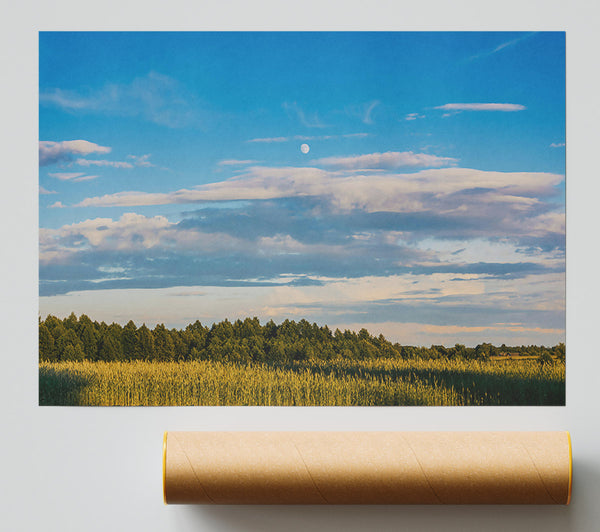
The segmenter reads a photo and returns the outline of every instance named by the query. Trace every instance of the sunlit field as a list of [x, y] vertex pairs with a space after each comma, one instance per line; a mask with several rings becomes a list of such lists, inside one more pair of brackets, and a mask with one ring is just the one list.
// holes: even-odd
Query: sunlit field
[[541, 364], [536, 360], [495, 361], [457, 360], [421, 360], [385, 359], [354, 361], [337, 359], [328, 361], [304, 361], [281, 365], [224, 363], [208, 361], [164, 362], [41, 362], [39, 368], [39, 405], [124, 406], [255, 405], [288, 406], [364, 406], [409, 405], [443, 406], [480, 405], [565, 405], [565, 363]]

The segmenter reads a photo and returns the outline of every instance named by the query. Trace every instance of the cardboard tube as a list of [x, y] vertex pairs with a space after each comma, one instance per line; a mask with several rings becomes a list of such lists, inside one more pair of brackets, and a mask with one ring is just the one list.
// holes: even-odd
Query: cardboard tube
[[164, 435], [163, 482], [165, 503], [194, 504], [569, 504], [571, 489], [571, 449], [568, 432], [169, 432]]

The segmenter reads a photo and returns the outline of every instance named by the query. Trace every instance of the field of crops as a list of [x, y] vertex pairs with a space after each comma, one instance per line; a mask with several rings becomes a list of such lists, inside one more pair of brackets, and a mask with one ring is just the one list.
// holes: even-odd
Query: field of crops
[[41, 362], [39, 368], [39, 405], [121, 405], [125, 406], [250, 405], [356, 406], [381, 405], [565, 405], [565, 364], [540, 365], [537, 361], [519, 361], [500, 363], [491, 361], [378, 359], [366, 361], [335, 360], [324, 362], [300, 362], [284, 366], [226, 364], [207, 361], [181, 362]]

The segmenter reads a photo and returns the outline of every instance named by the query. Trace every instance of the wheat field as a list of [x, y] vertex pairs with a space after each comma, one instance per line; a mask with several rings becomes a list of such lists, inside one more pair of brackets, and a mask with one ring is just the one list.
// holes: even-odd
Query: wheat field
[[532, 360], [501, 363], [492, 361], [383, 359], [363, 361], [336, 360], [324, 362], [299, 362], [282, 366], [259, 364], [236, 364], [205, 361], [171, 362], [41, 362], [39, 368], [39, 405], [140, 406], [238, 405], [305, 406], [374, 406], [397, 405], [457, 406], [464, 405], [565, 405], [565, 364], [542, 365]]

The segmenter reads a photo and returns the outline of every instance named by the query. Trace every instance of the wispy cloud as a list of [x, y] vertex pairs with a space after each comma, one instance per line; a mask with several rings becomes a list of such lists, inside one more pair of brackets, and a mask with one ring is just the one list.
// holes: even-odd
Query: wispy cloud
[[56, 201], [56, 202], [49, 206], [49, 208], [63, 208], [65, 207], [62, 203], [61, 201]]
[[353, 133], [349, 134], [345, 134], [341, 135], [341, 138], [362, 138], [367, 137], [371, 134], [367, 133]]
[[405, 120], [408, 121], [417, 120], [415, 119], [425, 118], [425, 115], [424, 115], [417, 113], [410, 113], [405, 116]]
[[502, 43], [491, 49], [485, 50], [477, 54], [467, 58], [467, 61], [471, 61], [483, 58], [488, 57], [501, 51], [507, 48], [511, 47], [535, 34], [535, 32], [531, 32], [510, 40]]
[[111, 147], [102, 146], [85, 140], [73, 140], [60, 142], [48, 141], [39, 141], [39, 165], [44, 166], [72, 160], [73, 156], [78, 155], [88, 155], [92, 153], [110, 153]]
[[80, 158], [75, 161], [77, 165], [86, 167], [93, 166], [105, 167], [124, 168], [133, 168], [132, 164], [128, 162], [122, 161], [95, 160], [93, 160]]
[[512, 112], [526, 110], [525, 106], [519, 104], [503, 103], [449, 103], [442, 105], [433, 108], [437, 109], [456, 112], [467, 111], [489, 111]]
[[317, 112], [310, 113], [306, 113], [296, 102], [284, 102], [282, 105], [289, 115], [296, 117], [302, 125], [308, 128], [322, 128], [327, 127], [327, 124], [323, 123]]
[[386, 152], [384, 153], [376, 153], [345, 157], [329, 157], [316, 160], [317, 164], [343, 169], [391, 169], [403, 167], [434, 167], [451, 166], [456, 164], [457, 160], [449, 157], [440, 157], [423, 153], [403, 152]]
[[350, 115], [350, 116], [359, 118], [364, 124], [371, 125], [374, 123], [373, 117], [372, 115], [374, 110], [381, 102], [378, 100], [374, 100], [360, 105], [346, 107], [345, 110], [346, 114]]
[[155, 165], [149, 161], [151, 154], [147, 154], [140, 156], [132, 155], [128, 155], [128, 159], [129, 158], [133, 160], [135, 165], [137, 166], [144, 167], [153, 167], [157, 166]]
[[258, 162], [259, 161], [253, 160], [246, 160], [230, 159], [226, 159], [228, 160], [223, 160], [218, 163], [218, 165], [223, 166], [238, 166], [254, 164]]
[[61, 172], [63, 173], [49, 173], [48, 175], [57, 179], [64, 181], [69, 181], [78, 182], [90, 180], [94, 179], [100, 176], [96, 175], [86, 175], [85, 173], [77, 172], [71, 172], [67, 173]]
[[559, 148], [564, 147], [567, 145], [563, 142], [561, 143], [551, 143], [550, 146], [552, 148]]
[[372, 113], [375, 108], [381, 102], [377, 101], [373, 101], [367, 105], [362, 121], [366, 124], [373, 124], [373, 122]]
[[369, 136], [369, 133], [359, 132], [360, 133], [355, 133], [336, 135], [314, 135], [310, 136], [304, 135], [284, 136], [276, 137], [256, 138], [247, 140], [246, 142], [253, 143], [275, 143], [295, 141], [327, 140], [333, 140], [343, 138], [364, 138]]
[[40, 104], [55, 106], [70, 112], [100, 112], [123, 116], [137, 116], [151, 122], [173, 128], [183, 127], [198, 124], [201, 120], [199, 108], [195, 101], [195, 96], [187, 91], [178, 81], [168, 76], [151, 71], [148, 75], [134, 79], [129, 83], [117, 83], [107, 84], [102, 88], [85, 92], [69, 91], [58, 88], [42, 90], [39, 97]]
[[73, 179], [74, 182], [79, 182], [92, 180], [100, 176], [96, 175], [83, 175], [83, 176]]
[[293, 138], [289, 137], [268, 137], [264, 138], [256, 138], [248, 140], [245, 142], [256, 143], [272, 143], [287, 142], [291, 140]]
[[43, 186], [40, 186], [39, 189], [39, 194], [46, 195], [52, 194], [56, 194], [58, 192], [45, 189]]

